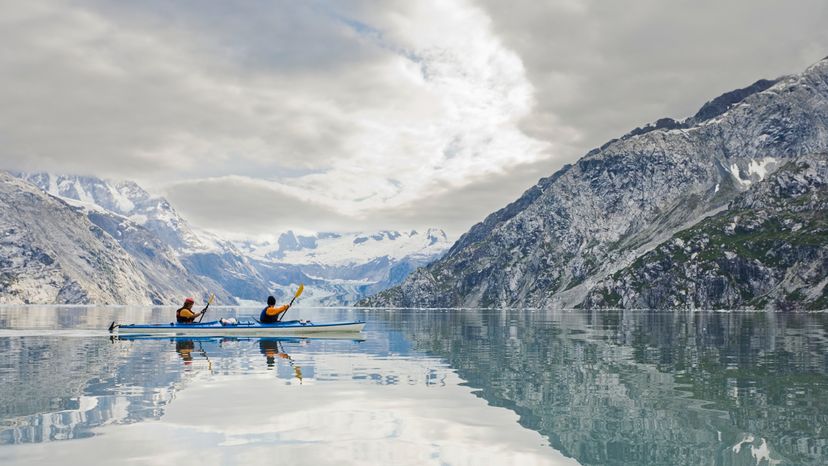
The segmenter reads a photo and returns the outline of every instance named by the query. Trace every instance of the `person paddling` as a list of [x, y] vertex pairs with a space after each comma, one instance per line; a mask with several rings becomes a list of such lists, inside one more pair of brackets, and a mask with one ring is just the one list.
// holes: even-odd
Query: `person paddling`
[[259, 322], [269, 324], [279, 322], [281, 315], [290, 308], [290, 304], [286, 304], [281, 306], [276, 307], [276, 298], [270, 295], [267, 299], [267, 307], [262, 310], [260, 317]]
[[195, 319], [201, 315], [205, 312], [207, 308], [206, 308], [200, 312], [194, 312], [192, 309], [194, 302], [193, 298], [187, 297], [184, 302], [184, 305], [176, 311], [176, 319], [178, 323], [193, 323]]

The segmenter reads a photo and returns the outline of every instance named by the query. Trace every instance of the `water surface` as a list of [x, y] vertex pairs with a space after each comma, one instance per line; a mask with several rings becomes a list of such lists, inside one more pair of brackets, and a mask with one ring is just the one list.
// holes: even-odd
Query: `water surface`
[[[318, 321], [356, 319], [369, 321], [364, 333], [343, 339], [268, 338], [113, 338], [104, 330], [110, 322], [166, 322], [174, 311], [163, 307], [0, 307], [0, 464], [47, 464], [60, 457], [63, 464], [169, 464], [194, 461], [203, 464], [272, 464], [277, 457], [315, 464], [714, 464], [729, 465], [828, 464], [828, 315], [770, 313], [490, 310], [374, 310], [294, 308], [294, 316]], [[212, 310], [226, 316], [254, 314], [255, 309], [229, 308]]]

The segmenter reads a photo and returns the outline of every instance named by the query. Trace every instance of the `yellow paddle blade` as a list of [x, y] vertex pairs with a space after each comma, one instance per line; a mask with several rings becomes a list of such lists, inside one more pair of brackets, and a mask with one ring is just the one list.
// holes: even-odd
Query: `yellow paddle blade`
[[208, 300], [208, 303], [206, 304], [211, 304], [213, 302], [215, 295], [213, 294], [211, 294]]
[[304, 289], [304, 284], [300, 284], [300, 285], [296, 292], [295, 297], [296, 298], [298, 298], [302, 293]]

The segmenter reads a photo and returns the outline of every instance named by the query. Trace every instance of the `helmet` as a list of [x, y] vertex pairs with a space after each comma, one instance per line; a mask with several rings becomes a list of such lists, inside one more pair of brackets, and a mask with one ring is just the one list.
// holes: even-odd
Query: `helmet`
[[185, 299], [184, 304], [190, 304], [194, 303], [194, 299], [190, 297], [189, 297]]
[[270, 307], [271, 306], [275, 305], [276, 301], [274, 297], [273, 296], [269, 296], [267, 299], [267, 303]]

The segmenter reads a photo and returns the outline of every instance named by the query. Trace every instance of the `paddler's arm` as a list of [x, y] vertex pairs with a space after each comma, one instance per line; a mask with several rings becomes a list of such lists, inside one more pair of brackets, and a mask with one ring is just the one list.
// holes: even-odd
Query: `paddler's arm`
[[266, 310], [266, 314], [271, 317], [274, 317], [279, 315], [285, 312], [290, 306], [286, 304], [278, 307], [268, 307]]

